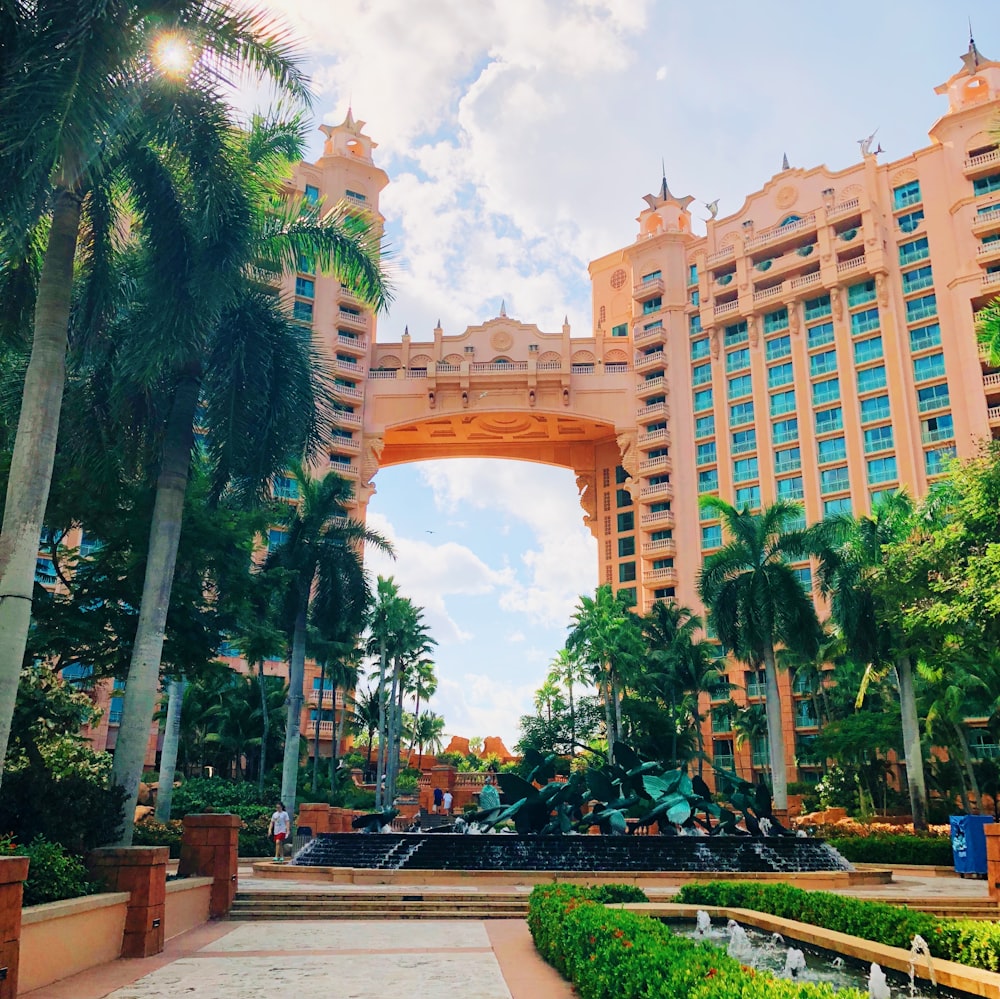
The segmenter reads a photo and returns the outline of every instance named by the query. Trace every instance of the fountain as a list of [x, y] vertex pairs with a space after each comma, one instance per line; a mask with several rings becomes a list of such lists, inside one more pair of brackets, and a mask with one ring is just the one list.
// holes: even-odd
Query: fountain
[[[891, 999], [891, 994], [885, 973], [879, 964], [872, 962], [868, 979], [868, 990], [870, 999]], [[912, 977], [911, 975], [911, 990], [912, 988]]]
[[747, 965], [752, 965], [753, 961], [754, 949], [744, 929], [737, 921], [730, 919], [727, 924], [727, 929], [729, 933], [729, 942], [727, 948], [728, 956]]
[[[797, 978], [800, 972], [804, 971], [807, 967], [805, 957], [802, 950], [790, 947], [786, 954], [784, 969], [784, 976], [791, 979]], [[776, 933], [775, 936], [781, 936]]]
[[911, 944], [909, 966], [910, 992], [911, 996], [916, 994], [915, 978], [917, 961], [921, 956], [925, 959], [929, 978], [933, 986], [937, 987], [936, 975], [934, 970], [933, 963], [927, 942], [921, 935], [917, 934], [913, 938]]
[[709, 914], [704, 910], [699, 909], [696, 914], [696, 924], [695, 937], [698, 939], [705, 939], [709, 934], [711, 930], [711, 920]]

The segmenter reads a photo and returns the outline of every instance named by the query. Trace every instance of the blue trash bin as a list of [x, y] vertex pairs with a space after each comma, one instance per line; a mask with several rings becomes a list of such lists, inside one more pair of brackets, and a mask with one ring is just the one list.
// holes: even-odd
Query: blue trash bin
[[993, 816], [961, 815], [950, 817], [951, 840], [955, 872], [962, 874], [986, 874], [987, 870], [985, 826], [994, 822]]

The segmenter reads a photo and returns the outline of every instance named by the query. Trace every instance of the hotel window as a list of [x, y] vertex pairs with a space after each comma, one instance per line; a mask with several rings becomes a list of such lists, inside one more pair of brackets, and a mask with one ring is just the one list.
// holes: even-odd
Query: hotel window
[[711, 364], [707, 363], [695, 366], [692, 370], [692, 384], [695, 386], [706, 384], [711, 382]]
[[779, 421], [774, 423], [772, 433], [772, 441], [774, 445], [796, 441], [798, 438], [798, 420], [794, 418], [787, 420]]
[[788, 390], [788, 391], [776, 393], [770, 397], [770, 414], [772, 417], [794, 412], [796, 403], [794, 390]]
[[893, 210], [897, 211], [920, 203], [922, 201], [919, 181], [914, 180], [893, 189]]
[[833, 343], [835, 338], [834, 333], [834, 328], [832, 322], [827, 322], [814, 327], [809, 328], [807, 332], [807, 348], [811, 351], [816, 349]]
[[[811, 701], [799, 701], [796, 706], [797, 708], [796, 727], [815, 727], [817, 723]], [[812, 575], [810, 567], [795, 567], [792, 571], [808, 594], [812, 589]], [[804, 714], [803, 708], [808, 709]]]
[[757, 443], [756, 436], [756, 430], [752, 429], [737, 431], [732, 434], [732, 443], [731, 450], [734, 455], [741, 454], [756, 450]]
[[875, 300], [876, 294], [875, 284], [874, 280], [868, 280], [861, 283], [851, 286], [847, 289], [848, 293], [848, 304], [851, 308], [866, 304]]
[[839, 406], [831, 409], [819, 411], [815, 413], [815, 420], [816, 434], [819, 435], [843, 429], [842, 409]]
[[750, 353], [748, 348], [742, 348], [726, 354], [726, 368], [727, 372], [732, 372], [750, 367]]
[[615, 469], [615, 480], [617, 485], [623, 485], [626, 481], [628, 477], [628, 474], [622, 465], [618, 465]]
[[662, 305], [662, 297], [658, 296], [643, 303], [643, 314], [649, 314], [658, 311]]
[[631, 535], [626, 537], [622, 537], [618, 539], [618, 558], [625, 557], [635, 556], [635, 537]]
[[746, 321], [741, 322], [725, 327], [724, 334], [724, 344], [726, 348], [738, 345], [748, 341], [748, 331]]
[[295, 301], [293, 305], [293, 318], [299, 321], [306, 322], [312, 322], [313, 316], [313, 304], [309, 302], [299, 301]]
[[297, 270], [303, 273], [313, 275], [315, 274], [315, 261], [305, 254], [299, 254], [297, 264]]
[[915, 232], [924, 218], [924, 213], [921, 208], [916, 211], [897, 217], [897, 225], [901, 231], [908, 234]]
[[804, 301], [804, 309], [805, 321], [808, 322], [831, 315], [831, 302], [830, 295], [828, 294], [816, 298]]
[[[616, 505], [618, 509], [628, 507], [632, 505], [632, 499], [630, 493], [624, 489], [616, 489]], [[653, 480], [652, 478], [649, 480], [652, 485]]]
[[866, 393], [887, 387], [886, 386], [886, 371], [884, 365], [862, 370], [857, 372], [857, 387], [859, 394]]
[[821, 470], [820, 475], [821, 492], [826, 493], [844, 491], [848, 490], [850, 486], [848, 468], [845, 464], [834, 468]]
[[950, 404], [950, 397], [947, 383], [942, 383], [925, 388], [919, 389], [917, 395], [919, 412], [925, 412], [940, 408], [947, 408]]
[[720, 525], [710, 525], [701, 528], [701, 545], [702, 549], [722, 547], [722, 531]]
[[315, 285], [314, 281], [306, 278], [297, 277], [295, 287], [295, 295], [300, 297], [313, 299], [315, 296]]
[[672, 569], [674, 566], [674, 562], [673, 558], [661, 558], [653, 560], [652, 567], [654, 570], [665, 569]]
[[619, 564], [619, 582], [629, 582], [636, 580], [636, 567], [635, 562], [628, 562]]
[[718, 471], [714, 469], [698, 472], [698, 489], [699, 493], [713, 492], [718, 491]]
[[911, 298], [906, 304], [906, 322], [911, 323], [915, 322], [919, 319], [929, 319], [933, 316], [937, 316], [937, 296], [933, 295], [925, 295], [921, 298]]
[[1000, 173], [973, 180], [973, 188], [975, 197], [980, 197], [998, 190], [1000, 190]]
[[873, 485], [878, 485], [898, 479], [897, 464], [895, 456], [887, 456], [882, 458], [876, 458], [867, 461], [867, 468], [868, 484]]
[[856, 336], [868, 332], [878, 330], [880, 325], [879, 320], [879, 313], [877, 308], [868, 309], [851, 315], [851, 328], [852, 336]]
[[860, 419], [862, 424], [878, 421], [890, 418], [890, 404], [888, 395], [880, 395], [868, 399], [862, 400], [860, 404]]
[[928, 264], [903, 273], [902, 276], [902, 285], [904, 295], [909, 294], [930, 287], [933, 283], [932, 267]]
[[774, 451], [774, 464], [775, 474], [780, 474], [793, 471], [798, 471], [801, 467], [801, 455], [799, 446], [786, 449]]
[[714, 435], [715, 431], [715, 424], [714, 415], [698, 417], [695, 421], [695, 437], [697, 438]]
[[734, 506], [741, 510], [745, 508], [755, 509], [760, 507], [760, 487], [755, 485], [753, 486], [743, 487], [736, 489]]
[[856, 365], [861, 365], [875, 360], [879, 360], [883, 358], [883, 343], [881, 335], [867, 340], [856, 342], [854, 346], [854, 360]]
[[904, 243], [899, 245], [899, 260], [900, 266], [905, 266], [919, 261], [925, 259], [929, 256], [929, 247], [927, 237], [920, 237], [919, 239]]
[[830, 402], [839, 401], [840, 395], [839, 378], [833, 378], [814, 383], [812, 387], [812, 393], [813, 405], [821, 405]]
[[664, 529], [651, 532], [650, 540], [655, 542], [658, 541], [672, 540], [673, 536], [672, 530], [668, 529]]
[[954, 446], [929, 450], [925, 452], [925, 466], [926, 474], [930, 476], [941, 474], [947, 471], [947, 466], [948, 462], [955, 458], [956, 451]]
[[[695, 264], [689, 265], [688, 284], [692, 285], [696, 284], [698, 280], [697, 273], [697, 268]], [[656, 275], [659, 276], [659, 273]]]
[[789, 323], [787, 307], [765, 315], [763, 325], [765, 335], [770, 333], [779, 331], [788, 328]]
[[689, 332], [692, 336], [702, 332], [702, 326], [699, 313], [690, 317], [689, 324]]
[[976, 211], [977, 216], [993, 212], [1000, 209], [1000, 203], [994, 201], [994, 202], [977, 208]]
[[866, 454], [892, 449], [894, 445], [894, 438], [893, 429], [889, 424], [864, 431], [864, 450]]
[[945, 365], [943, 353], [935, 353], [917, 358], [913, 360], [914, 379], [919, 382], [945, 376]]
[[304, 196], [305, 200], [310, 204], [314, 204], [319, 201], [320, 193], [318, 187], [311, 185], [305, 185]]
[[766, 342], [766, 360], [770, 362], [791, 355], [791, 344], [789, 335], [782, 335]]
[[921, 421], [921, 437], [923, 443], [931, 443], [954, 438], [954, 422], [951, 414], [943, 414], [935, 417], [931, 417]]
[[634, 512], [630, 511], [617, 514], [617, 528], [618, 532], [629, 532], [634, 530]]
[[814, 377], [834, 372], [837, 370], [836, 350], [831, 350], [810, 356], [810, 375]]
[[286, 532], [274, 528], [268, 529], [267, 544], [267, 549], [270, 553], [282, 545], [286, 539]]
[[345, 192], [345, 196], [350, 199], [359, 202], [367, 202], [367, 196], [363, 193], [347, 189]]
[[646, 332], [654, 330], [662, 329], [663, 325], [662, 320], [656, 320], [649, 323], [643, 324], [643, 332]]
[[772, 389], [787, 385], [792, 383], [794, 379], [793, 374], [793, 367], [791, 363], [787, 362], [768, 369], [768, 388]]
[[734, 405], [730, 407], [730, 427], [754, 422], [754, 409], [752, 400]]
[[804, 491], [803, 480], [801, 476], [797, 476], [790, 478], [777, 480], [777, 496], [779, 500], [786, 501], [796, 501], [804, 499]]
[[712, 389], [708, 388], [694, 393], [693, 402], [695, 412], [711, 408], [713, 404], [712, 395]]
[[[656, 280], [662, 277], [662, 273], [660, 269], [641, 276], [641, 281], [644, 284]], [[688, 283], [696, 283], [690, 281]]]
[[850, 497], [842, 497], [836, 499], [824, 501], [823, 506], [823, 511], [824, 517], [834, 516], [842, 514], [848, 514], [852, 512], [851, 500]]
[[697, 445], [696, 450], [696, 463], [699, 465], [713, 463], [717, 460], [717, 450], [716, 443], [713, 441], [706, 443]]
[[628, 337], [628, 323], [622, 323], [612, 327], [611, 333], [612, 337]]
[[895, 487], [891, 487], [886, 489], [876, 490], [871, 491], [871, 500], [873, 511], [884, 499], [898, 494], [899, 490]]
[[691, 305], [695, 305], [696, 306], [700, 305], [700, 293], [698, 289], [693, 289], [690, 293], [689, 300]]
[[941, 336], [939, 324], [935, 323], [928, 326], [915, 328], [910, 331], [910, 350], [914, 353], [937, 346], [941, 345]]
[[709, 339], [705, 338], [690, 342], [691, 360], [700, 360], [708, 357], [710, 353], [710, 343]]
[[756, 456], [751, 458], [739, 459], [733, 462], [733, 476], [734, 482], [739, 483], [758, 478], [758, 462]]
[[817, 460], [820, 465], [834, 461], [841, 461], [846, 459], [846, 445], [845, 438], [841, 436], [824, 440], [817, 443]]

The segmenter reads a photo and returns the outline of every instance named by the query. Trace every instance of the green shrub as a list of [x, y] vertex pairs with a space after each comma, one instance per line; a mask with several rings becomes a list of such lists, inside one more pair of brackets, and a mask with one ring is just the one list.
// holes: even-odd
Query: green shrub
[[[277, 799], [275, 794], [266, 790], [263, 796], [259, 794], [256, 783], [245, 781], [232, 781], [219, 778], [195, 778], [185, 782], [174, 790], [171, 806], [171, 819], [182, 819], [185, 815], [207, 812], [228, 812], [237, 814], [246, 821], [266, 814], [269, 819]], [[290, 809], [295, 805], [291, 802], [286, 802]]]
[[465, 756], [457, 752], [450, 752], [448, 753], [442, 753], [437, 755], [438, 765], [450, 765], [458, 768], [465, 760]]
[[16, 846], [8, 839], [3, 843], [4, 853], [29, 857], [28, 876], [23, 888], [23, 905], [34, 905], [94, 894], [103, 890], [103, 886], [91, 880], [85, 867], [79, 858], [71, 854], [60, 844], [51, 842], [39, 835], [27, 846]]
[[399, 776], [396, 782], [396, 790], [398, 795], [411, 795], [416, 793], [418, 788], [418, 778], [414, 776], [404, 774]]
[[538, 886], [531, 893], [528, 922], [538, 952], [574, 985], [581, 999], [647, 999], [666, 995], [674, 999], [834, 999], [865, 999], [861, 991], [846, 989], [835, 993], [831, 986], [773, 979], [769, 974], [753, 972], [727, 956], [721, 949], [676, 935], [656, 919], [623, 910], [609, 909], [590, 898], [593, 890], [564, 886]]
[[135, 824], [133, 834], [133, 845], [140, 846], [165, 846], [169, 847], [171, 858], [179, 858], [183, 828], [181, 820], [170, 820], [166, 823], [162, 823], [150, 818], [146, 818]]
[[648, 902], [649, 898], [643, 890], [637, 886], [625, 884], [606, 884], [589, 887], [587, 891], [587, 896], [590, 900], [603, 904], [638, 903]]
[[274, 850], [274, 843], [268, 833], [270, 818], [270, 813], [266, 816], [261, 816], [244, 821], [244, 826], [240, 829], [238, 837], [238, 856], [243, 857], [267, 857], [272, 855]]
[[808, 891], [781, 884], [761, 884], [741, 882], [712, 882], [703, 884], [690, 883], [683, 886], [676, 896], [677, 903], [745, 908], [799, 921], [908, 950], [914, 935], [919, 933], [927, 942], [933, 956], [992, 971], [1000, 971], [1000, 926], [991, 922], [936, 917], [901, 906], [840, 896], [828, 892]]
[[826, 841], [851, 862], [881, 864], [903, 864], [953, 866], [953, 856], [950, 839], [942, 837], [933, 837], [906, 835], [876, 834], [865, 837], [852, 836], [831, 838]]

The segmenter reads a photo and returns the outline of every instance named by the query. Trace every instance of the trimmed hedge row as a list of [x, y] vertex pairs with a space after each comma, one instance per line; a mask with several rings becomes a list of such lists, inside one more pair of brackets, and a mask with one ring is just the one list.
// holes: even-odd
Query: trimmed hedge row
[[826, 841], [849, 861], [859, 863], [953, 866], [953, 856], [950, 839], [938, 837], [920, 837], [909, 835], [878, 834], [866, 837], [853, 836], [831, 838]]
[[841, 896], [829, 892], [809, 891], [782, 884], [761, 884], [742, 882], [710, 882], [705, 884], [689, 883], [681, 888], [675, 899], [678, 903], [745, 908], [803, 922], [908, 950], [914, 935], [919, 934], [927, 941], [933, 956], [992, 971], [1000, 971], [1000, 925], [991, 922], [937, 917], [905, 907]]
[[865, 994], [855, 989], [833, 990], [830, 986], [781, 980], [745, 967], [715, 946], [695, 942], [672, 933], [664, 924], [648, 916], [606, 907], [592, 899], [592, 890], [560, 885], [535, 887], [530, 898], [528, 922], [538, 953], [574, 985], [581, 999], [647, 999], [666, 995], [674, 999], [834, 999], [865, 999]]

